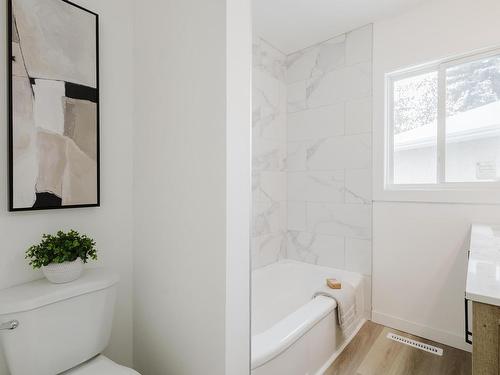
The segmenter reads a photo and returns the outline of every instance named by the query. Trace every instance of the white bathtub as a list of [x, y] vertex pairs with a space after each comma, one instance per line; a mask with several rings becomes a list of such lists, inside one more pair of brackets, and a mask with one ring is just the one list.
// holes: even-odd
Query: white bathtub
[[[252, 375], [320, 375], [329, 367], [364, 323], [364, 296], [363, 277], [359, 274], [287, 260], [253, 271], [252, 276]], [[325, 297], [312, 298], [313, 294], [324, 284], [326, 279], [332, 277], [346, 281], [352, 284], [356, 290], [357, 320], [353, 331], [343, 334], [338, 327], [336, 315], [336, 303], [333, 299]]]

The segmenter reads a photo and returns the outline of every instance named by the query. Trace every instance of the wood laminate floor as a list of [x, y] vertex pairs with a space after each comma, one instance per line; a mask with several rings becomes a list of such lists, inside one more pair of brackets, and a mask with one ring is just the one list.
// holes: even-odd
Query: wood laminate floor
[[[325, 373], [325, 375], [470, 375], [472, 371], [472, 365], [471, 354], [460, 350], [417, 337], [373, 323], [369, 321], [363, 327], [356, 336], [332, 365]], [[390, 332], [444, 349], [443, 357], [390, 340], [386, 337]]]

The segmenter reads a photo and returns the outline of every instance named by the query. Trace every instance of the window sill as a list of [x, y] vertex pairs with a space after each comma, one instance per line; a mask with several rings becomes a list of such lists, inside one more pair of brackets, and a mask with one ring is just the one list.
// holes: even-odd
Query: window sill
[[500, 185], [496, 184], [489, 184], [486, 186], [475, 186], [459, 184], [460, 185], [444, 185], [440, 186], [434, 185], [393, 185], [379, 188], [374, 190], [374, 201], [405, 202], [436, 203], [473, 204], [487, 204], [500, 205]]

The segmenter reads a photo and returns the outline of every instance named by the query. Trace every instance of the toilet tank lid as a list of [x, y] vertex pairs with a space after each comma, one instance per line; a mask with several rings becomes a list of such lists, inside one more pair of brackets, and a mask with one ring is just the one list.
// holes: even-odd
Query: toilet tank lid
[[71, 298], [109, 288], [119, 282], [119, 276], [103, 268], [95, 268], [93, 269], [86, 269], [78, 280], [65, 284], [53, 284], [45, 279], [30, 282], [6, 289], [0, 291], [0, 315], [4, 315], [28, 311]]

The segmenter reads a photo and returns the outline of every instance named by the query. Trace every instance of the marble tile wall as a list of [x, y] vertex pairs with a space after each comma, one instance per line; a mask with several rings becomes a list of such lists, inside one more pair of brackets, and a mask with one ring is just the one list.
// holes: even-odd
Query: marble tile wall
[[371, 185], [372, 163], [371, 153], [372, 81], [372, 26], [368, 25], [341, 36], [286, 56], [258, 37], [254, 37], [253, 148], [253, 204], [252, 253], [253, 268], [257, 268], [286, 258], [363, 273], [366, 277], [367, 293], [370, 294], [372, 211]]
[[287, 178], [286, 174], [287, 136], [286, 56], [259, 37], [254, 36], [253, 49], [253, 187], [252, 230], [251, 247], [253, 268], [258, 268], [277, 261], [286, 256], [287, 226]]
[[366, 276], [366, 284], [369, 291], [371, 269], [372, 199], [371, 195], [372, 151], [371, 119], [372, 113], [372, 26], [369, 25], [287, 56], [287, 69], [286, 74], [288, 105], [287, 154], [287, 192], [288, 196], [287, 219], [288, 235], [286, 257], [315, 264], [359, 272]]

